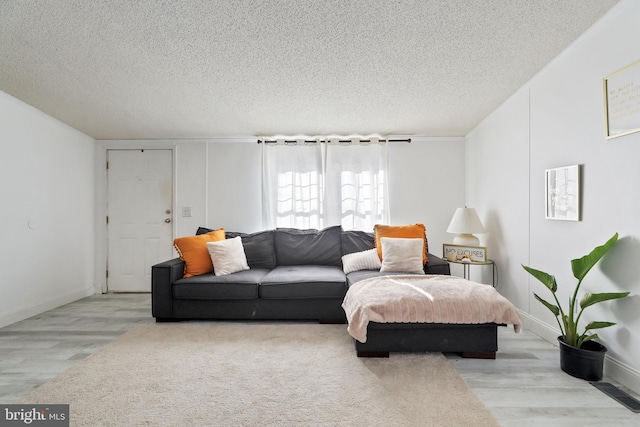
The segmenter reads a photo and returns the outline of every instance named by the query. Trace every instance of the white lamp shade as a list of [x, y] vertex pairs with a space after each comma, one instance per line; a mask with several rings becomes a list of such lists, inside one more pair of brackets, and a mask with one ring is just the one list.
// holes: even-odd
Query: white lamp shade
[[457, 208], [446, 232], [459, 234], [454, 239], [454, 244], [476, 246], [479, 244], [479, 240], [471, 234], [476, 233], [482, 234], [486, 232], [474, 208], [465, 208]]
[[482, 234], [486, 232], [486, 231], [479, 218], [475, 209], [466, 207], [464, 208], [457, 208], [451, 221], [446, 232], [452, 233], [469, 234], [477, 233]]

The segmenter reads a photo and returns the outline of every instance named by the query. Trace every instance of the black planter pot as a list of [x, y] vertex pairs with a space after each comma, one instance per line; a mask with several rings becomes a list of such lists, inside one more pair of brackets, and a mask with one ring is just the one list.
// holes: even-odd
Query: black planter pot
[[590, 381], [600, 381], [603, 376], [603, 370], [604, 358], [607, 351], [606, 347], [594, 341], [587, 341], [582, 348], [577, 348], [567, 345], [563, 340], [562, 336], [558, 336], [558, 340], [560, 347], [560, 364], [563, 371], [574, 377]]

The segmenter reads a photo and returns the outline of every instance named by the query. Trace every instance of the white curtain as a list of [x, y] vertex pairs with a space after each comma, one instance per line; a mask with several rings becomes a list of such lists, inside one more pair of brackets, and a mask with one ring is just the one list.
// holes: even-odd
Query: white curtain
[[356, 144], [345, 145], [344, 144], [326, 144], [326, 175], [325, 190], [326, 219], [328, 224], [341, 224], [344, 230], [357, 230], [372, 231], [376, 223], [389, 223], [389, 210], [387, 188], [388, 175], [387, 166], [387, 144], [381, 143], [364, 145]]
[[386, 143], [359, 144], [327, 143], [306, 144], [300, 141], [296, 144], [263, 144], [263, 219], [266, 227], [321, 228], [332, 225], [342, 225], [343, 229], [371, 231], [376, 223], [389, 223], [387, 155]]
[[305, 229], [310, 228], [323, 228], [323, 203], [324, 185], [322, 153], [321, 143], [307, 144], [301, 143], [293, 145], [263, 143], [263, 177], [262, 182], [263, 204], [263, 219], [267, 228], [288, 227]]

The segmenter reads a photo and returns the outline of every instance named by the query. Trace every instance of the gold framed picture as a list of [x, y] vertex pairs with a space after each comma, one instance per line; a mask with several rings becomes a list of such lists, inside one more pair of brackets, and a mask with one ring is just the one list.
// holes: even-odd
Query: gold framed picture
[[450, 244], [443, 244], [443, 258], [449, 261], [454, 262], [483, 263], [487, 263], [487, 248], [480, 246], [466, 246]]
[[609, 139], [629, 134], [640, 131], [640, 61], [638, 61], [604, 78], [603, 82], [604, 90], [605, 120], [605, 126], [606, 138]]

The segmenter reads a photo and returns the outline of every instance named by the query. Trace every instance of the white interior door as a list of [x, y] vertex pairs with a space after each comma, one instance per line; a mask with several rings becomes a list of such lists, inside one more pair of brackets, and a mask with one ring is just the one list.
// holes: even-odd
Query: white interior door
[[108, 250], [107, 255], [107, 291], [112, 292], [151, 292], [151, 265], [169, 259], [173, 256], [172, 247], [173, 236], [172, 227], [172, 150], [146, 150], [108, 150], [107, 155], [108, 216], [107, 221]]

